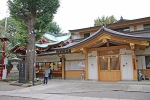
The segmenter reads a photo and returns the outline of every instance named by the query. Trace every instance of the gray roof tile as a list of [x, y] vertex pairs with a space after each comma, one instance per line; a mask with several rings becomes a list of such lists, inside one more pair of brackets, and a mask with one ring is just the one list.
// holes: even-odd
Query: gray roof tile
[[133, 34], [135, 32], [132, 32], [132, 34], [125, 33], [119, 32], [106, 28], [104, 26], [102, 27], [96, 32], [90, 36], [78, 42], [74, 42], [62, 47], [58, 48], [54, 48], [54, 50], [65, 49], [69, 49], [84, 43], [98, 36], [104, 32], [106, 32], [108, 34], [114, 35], [120, 37], [129, 38], [138, 39], [150, 41], [150, 33], [148, 32], [149, 33], [144, 33], [143, 35], [142, 31], [140, 34], [135, 34], [137, 35]]

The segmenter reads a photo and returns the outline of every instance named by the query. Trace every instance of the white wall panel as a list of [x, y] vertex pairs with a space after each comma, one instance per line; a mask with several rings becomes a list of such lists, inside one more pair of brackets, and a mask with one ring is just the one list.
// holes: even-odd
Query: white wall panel
[[138, 70], [139, 69], [146, 69], [145, 58], [145, 56], [138, 56], [136, 57], [137, 63]]
[[137, 25], [137, 30], [143, 30], [143, 28], [144, 30], [143, 25]]
[[134, 53], [130, 50], [122, 49], [120, 49], [120, 54], [129, 54], [127, 55]]
[[80, 39], [81, 38], [79, 32], [78, 33], [74, 33], [72, 37], [74, 39]]
[[146, 50], [141, 50], [135, 51], [135, 54], [138, 55], [146, 54], [150, 54], [150, 47], [148, 48], [144, 49]]
[[134, 31], [134, 26], [130, 26], [129, 29], [130, 27], [130, 31]]

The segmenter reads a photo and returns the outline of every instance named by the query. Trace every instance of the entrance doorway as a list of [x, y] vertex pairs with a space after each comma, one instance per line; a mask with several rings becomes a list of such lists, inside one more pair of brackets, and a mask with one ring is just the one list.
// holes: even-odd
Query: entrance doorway
[[119, 59], [118, 55], [114, 55], [112, 56], [106, 55], [108, 56], [101, 56], [99, 59], [100, 62], [99, 67], [100, 65], [99, 70], [100, 70], [99, 73], [99, 77], [100, 79], [98, 80], [103, 81], [120, 81], [121, 80], [121, 76], [120, 67]]
[[132, 55], [121, 55], [121, 60], [122, 74], [122, 80], [133, 80], [133, 73], [132, 60]]

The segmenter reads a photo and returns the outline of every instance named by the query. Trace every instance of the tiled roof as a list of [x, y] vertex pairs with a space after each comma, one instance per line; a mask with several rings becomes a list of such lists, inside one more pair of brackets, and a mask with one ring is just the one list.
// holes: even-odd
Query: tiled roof
[[118, 32], [104, 27], [101, 27], [98, 31], [94, 33], [90, 36], [85, 39], [81, 40], [82, 41], [76, 42], [74, 44], [74, 42], [62, 47], [58, 48], [54, 48], [54, 50], [65, 49], [69, 49], [81, 44], [82, 44], [98, 36], [104, 32], [106, 32], [108, 34], [114, 35], [120, 37], [129, 38], [138, 39], [150, 41], [150, 34], [148, 33], [144, 34], [146, 35], [141, 35], [142, 33], [138, 35], [134, 35], [125, 33]]
[[[123, 37], [121, 36], [126, 37], [132, 38], [139, 39], [139, 38], [143, 40], [147, 40], [150, 41], [150, 37], [146, 37], [142, 35], [136, 35], [124, 33], [119, 32], [106, 28], [104, 28], [105, 31], [110, 34], [119, 36]], [[141, 32], [141, 34], [142, 34], [142, 33]]]
[[[150, 19], [150, 17], [143, 17], [145, 18], [140, 18], [131, 20], [123, 19], [122, 23], [127, 23], [127, 24], [131, 22], [135, 22], [136, 21], [137, 22], [141, 20], [145, 20]], [[97, 28], [101, 27], [99, 26], [93, 26], [95, 27], [90, 27], [78, 29], [75, 29], [69, 30], [70, 32], [83, 30]], [[106, 27], [112, 26], [116, 24], [120, 24], [120, 21], [119, 23], [117, 22], [115, 23], [105, 25], [108, 26]]]
[[150, 29], [146, 29], [148, 30], [142, 30], [129, 32], [126, 34], [129, 34], [142, 37], [149, 37], [150, 39]]
[[46, 48], [46, 47], [58, 44], [67, 40], [71, 37], [71, 34], [68, 34], [64, 36], [56, 37], [53, 36], [49, 34], [45, 34], [42, 36], [49, 40], [53, 41], [54, 42], [43, 43], [43, 44], [38, 42], [35, 44], [36, 46], [42, 48]]

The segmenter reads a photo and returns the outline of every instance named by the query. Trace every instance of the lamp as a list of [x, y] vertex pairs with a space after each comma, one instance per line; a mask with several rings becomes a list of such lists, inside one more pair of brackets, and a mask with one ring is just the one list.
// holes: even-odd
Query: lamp
[[15, 72], [19, 72], [18, 71], [17, 65], [19, 64], [19, 61], [22, 60], [16, 57], [10, 59], [11, 61], [12, 66], [13, 65], [12, 71], [11, 69], [10, 73], [13, 72], [11, 73]]

